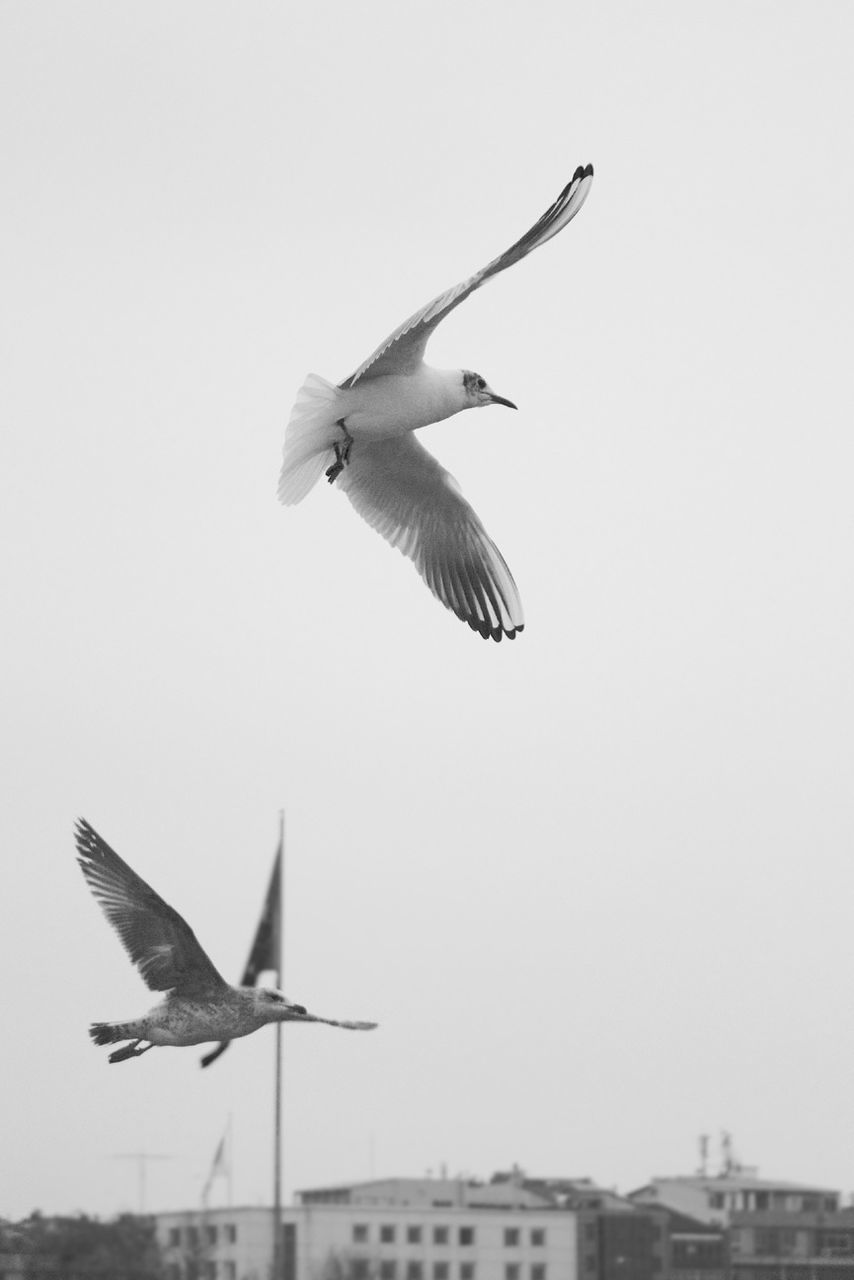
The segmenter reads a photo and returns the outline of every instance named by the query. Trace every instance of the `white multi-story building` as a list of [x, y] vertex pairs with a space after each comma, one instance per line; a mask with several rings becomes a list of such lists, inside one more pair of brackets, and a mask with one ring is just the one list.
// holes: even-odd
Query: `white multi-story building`
[[[542, 1180], [535, 1189], [510, 1175], [482, 1184], [456, 1178], [397, 1178], [300, 1192], [297, 1204], [282, 1211], [282, 1280], [592, 1280], [625, 1272], [630, 1257], [635, 1257], [631, 1276], [661, 1276], [668, 1246], [660, 1215], [634, 1206], [585, 1180]], [[273, 1215], [271, 1209], [243, 1207], [156, 1215], [157, 1235], [166, 1263], [168, 1280], [269, 1280], [273, 1240]]]
[[273, 1225], [271, 1209], [241, 1206], [232, 1208], [174, 1212], [155, 1215], [157, 1240], [166, 1261], [166, 1275], [172, 1280], [268, 1280], [272, 1253]]
[[[291, 1280], [577, 1280], [578, 1237], [576, 1215], [545, 1209], [480, 1209], [451, 1203], [436, 1207], [428, 1203], [305, 1203], [283, 1210], [285, 1275]], [[267, 1280], [272, 1253], [273, 1219], [270, 1209], [241, 1208], [157, 1215], [157, 1234], [167, 1264], [169, 1280]]]

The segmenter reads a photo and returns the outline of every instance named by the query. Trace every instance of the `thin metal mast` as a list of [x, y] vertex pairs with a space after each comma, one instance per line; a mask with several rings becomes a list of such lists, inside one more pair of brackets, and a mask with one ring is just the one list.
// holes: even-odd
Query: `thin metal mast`
[[[282, 1280], [282, 1230], [281, 1226], [282, 1170], [281, 1137], [282, 1093], [282, 1024], [278, 1021], [275, 1025], [275, 1070], [273, 1222], [272, 1280]], [[277, 986], [280, 991], [283, 986], [283, 929], [284, 925], [283, 908], [284, 862], [284, 810], [280, 810], [279, 854], [281, 861], [281, 870], [279, 890], [280, 897], [277, 906], [279, 924], [274, 943], [277, 949], [276, 960]]]

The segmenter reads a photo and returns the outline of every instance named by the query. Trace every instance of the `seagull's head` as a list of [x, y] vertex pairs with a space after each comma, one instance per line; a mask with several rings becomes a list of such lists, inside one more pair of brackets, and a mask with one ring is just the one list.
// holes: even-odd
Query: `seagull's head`
[[512, 409], [518, 408], [513, 402], [493, 392], [484, 378], [480, 375], [471, 371], [463, 370], [462, 375], [463, 390], [466, 408], [481, 407], [492, 404], [499, 404]]
[[268, 1021], [275, 1021], [284, 1020], [294, 1015], [304, 1015], [307, 1011], [305, 1007], [297, 1004], [290, 1000], [279, 990], [267, 988], [256, 988], [253, 992], [257, 1009]]

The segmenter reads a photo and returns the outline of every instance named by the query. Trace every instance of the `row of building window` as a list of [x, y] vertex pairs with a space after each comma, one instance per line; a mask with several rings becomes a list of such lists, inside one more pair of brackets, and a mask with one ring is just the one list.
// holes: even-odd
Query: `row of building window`
[[[408, 1225], [402, 1233], [401, 1237], [408, 1244], [420, 1244], [426, 1239], [427, 1231], [420, 1225]], [[518, 1247], [524, 1243], [524, 1232], [519, 1228], [504, 1228], [503, 1240], [505, 1247]], [[451, 1229], [447, 1226], [433, 1226], [432, 1231], [432, 1244], [440, 1246], [450, 1245], [451, 1241]], [[397, 1226], [383, 1223], [379, 1228], [379, 1243], [384, 1244], [396, 1244]], [[354, 1243], [368, 1243], [370, 1239], [370, 1228], [368, 1224], [354, 1224], [352, 1228], [352, 1239]], [[457, 1232], [457, 1240], [460, 1246], [472, 1246], [475, 1241], [475, 1229], [471, 1227], [458, 1227]], [[546, 1243], [546, 1232], [544, 1228], [532, 1228], [529, 1233], [530, 1244], [535, 1247], [544, 1247]]]
[[[215, 1246], [220, 1240], [218, 1225], [208, 1224], [202, 1229], [196, 1226], [187, 1226], [183, 1232], [183, 1242], [186, 1248], [191, 1249], [197, 1248], [203, 1243], [207, 1246]], [[237, 1226], [233, 1224], [225, 1224], [222, 1228], [222, 1238], [226, 1244], [233, 1244], [237, 1242]], [[169, 1247], [180, 1247], [182, 1243], [182, 1229], [178, 1226], [170, 1228], [169, 1234]]]
[[[505, 1264], [505, 1280], [524, 1280], [523, 1269], [521, 1264], [513, 1263]], [[528, 1273], [529, 1280], [547, 1280], [546, 1271], [546, 1265], [542, 1263], [537, 1263], [530, 1266]]]
[[[753, 1255], [776, 1256], [788, 1257], [800, 1254], [816, 1254], [823, 1257], [848, 1257], [854, 1255], [854, 1237], [852, 1233], [826, 1230], [808, 1234], [803, 1248], [798, 1248], [798, 1232], [793, 1228], [753, 1228]], [[739, 1246], [742, 1242], [734, 1239], [732, 1252], [742, 1252]]]
[[[816, 1275], [824, 1275], [824, 1269], [818, 1270], [811, 1264], [802, 1265], [787, 1263], [785, 1273], [781, 1271], [779, 1264], [775, 1263], [767, 1266], [752, 1264], [748, 1267], [740, 1266], [734, 1267], [730, 1274], [733, 1280], [781, 1280], [783, 1273], [786, 1280], [815, 1280]], [[854, 1280], [854, 1266], [841, 1265], [827, 1271], [828, 1277], [832, 1276], [834, 1280]]]
[[[434, 1262], [429, 1270], [420, 1260], [409, 1260], [400, 1264], [394, 1258], [380, 1261], [378, 1274], [368, 1259], [352, 1259], [350, 1274], [353, 1280], [378, 1280], [400, 1280], [429, 1280], [449, 1280], [453, 1280], [451, 1264], [447, 1262]], [[527, 1269], [518, 1263], [506, 1263], [504, 1269], [504, 1280], [547, 1280], [546, 1265], [541, 1263], [533, 1264]], [[456, 1275], [457, 1280], [476, 1280], [475, 1263], [459, 1263]]]
[[709, 1208], [721, 1210], [727, 1208], [744, 1211], [766, 1211], [770, 1209], [792, 1212], [834, 1212], [837, 1208], [837, 1197], [833, 1196], [823, 1197], [816, 1194], [808, 1194], [759, 1191], [736, 1191], [727, 1193], [716, 1191], [710, 1191], [707, 1197]]
[[236, 1263], [230, 1260], [218, 1263], [212, 1260], [200, 1263], [188, 1259], [184, 1267], [176, 1263], [169, 1264], [166, 1269], [167, 1280], [237, 1280], [237, 1272]]

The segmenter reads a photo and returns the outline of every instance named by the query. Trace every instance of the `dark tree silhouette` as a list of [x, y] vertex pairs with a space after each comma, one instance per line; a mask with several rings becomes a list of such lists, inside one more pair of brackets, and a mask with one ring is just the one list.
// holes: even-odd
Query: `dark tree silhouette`
[[37, 1211], [18, 1223], [3, 1223], [0, 1227], [0, 1252], [20, 1256], [23, 1273], [34, 1280], [50, 1280], [54, 1276], [69, 1280], [160, 1280], [165, 1273], [152, 1219], [125, 1213], [108, 1222], [86, 1216], [45, 1216]]

